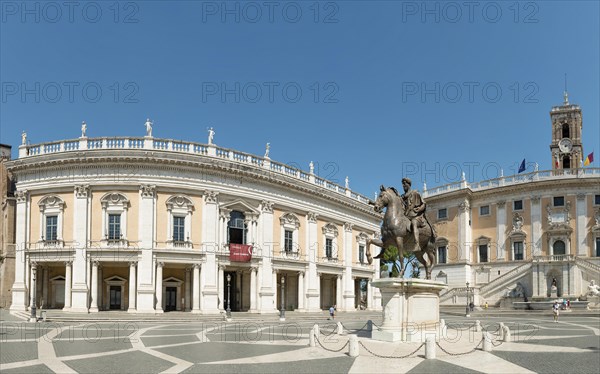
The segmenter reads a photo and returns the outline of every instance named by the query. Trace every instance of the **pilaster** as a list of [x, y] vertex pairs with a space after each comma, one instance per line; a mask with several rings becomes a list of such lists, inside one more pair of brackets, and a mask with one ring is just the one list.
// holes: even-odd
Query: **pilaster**
[[589, 249], [587, 243], [586, 236], [587, 232], [586, 230], [587, 212], [586, 195], [582, 193], [577, 194], [576, 209], [576, 242], [576, 253], [571, 253], [580, 256], [589, 256]]
[[27, 218], [29, 202], [29, 193], [25, 190], [15, 191], [16, 205], [16, 227], [15, 240], [16, 244], [15, 259], [15, 280], [12, 286], [12, 302], [10, 310], [15, 311], [23, 311], [27, 310], [26, 266], [28, 266], [26, 259], [27, 237], [28, 229], [27, 225], [28, 221]]
[[352, 238], [352, 223], [345, 223], [344, 226], [343, 242], [344, 260], [344, 269], [342, 281], [342, 295], [343, 299], [341, 305], [338, 304], [338, 310], [350, 311], [355, 309], [355, 299], [354, 280], [352, 276], [352, 261], [353, 257]]
[[[141, 185], [139, 191], [138, 235], [139, 239], [139, 248], [141, 252], [138, 262], [137, 289], [137, 297], [136, 308], [139, 313], [151, 313], [155, 312], [154, 301], [155, 301], [154, 262], [153, 255], [154, 233], [155, 215], [156, 193], [156, 187], [152, 185]], [[162, 306], [157, 304], [156, 308], [162, 310]]]
[[200, 275], [202, 287], [200, 292], [202, 292], [202, 304], [200, 308], [204, 314], [219, 314], [218, 276], [216, 253], [218, 246], [218, 227], [217, 223], [219, 218], [218, 213], [218, 192], [212, 191], [205, 191], [203, 202], [202, 236], [203, 246], [206, 251], [205, 262], [202, 266], [202, 271]]
[[496, 234], [497, 240], [497, 260], [501, 261], [506, 260], [505, 246], [506, 240], [506, 201], [499, 201], [497, 204], [496, 216], [497, 230]]
[[86, 185], [75, 185], [74, 190], [73, 215], [74, 215], [73, 224], [73, 237], [75, 249], [75, 254], [73, 258], [72, 271], [72, 303], [70, 311], [75, 312], [87, 313], [89, 304], [88, 267], [88, 256], [87, 252], [88, 234], [88, 215], [90, 188]]
[[306, 222], [307, 226], [306, 233], [307, 238], [306, 239], [308, 254], [308, 269], [307, 273], [306, 308], [308, 312], [316, 312], [320, 311], [320, 280], [317, 271], [318, 232], [317, 227], [317, 222], [318, 214], [313, 212], [308, 212]]
[[258, 308], [261, 313], [275, 313], [277, 308], [276, 304], [276, 298], [277, 284], [272, 275], [273, 271], [273, 267], [272, 263], [274, 238], [273, 229], [273, 203], [264, 199], [260, 205], [261, 213], [259, 218], [262, 235], [261, 241], [262, 255], [262, 264], [261, 268], [262, 272], [259, 296]]

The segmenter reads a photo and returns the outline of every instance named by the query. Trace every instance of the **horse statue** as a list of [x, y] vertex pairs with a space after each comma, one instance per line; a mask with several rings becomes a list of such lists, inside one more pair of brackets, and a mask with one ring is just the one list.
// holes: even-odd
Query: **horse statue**
[[398, 249], [400, 270], [398, 275], [401, 279], [404, 274], [405, 270], [403, 254], [404, 249], [410, 249], [419, 248], [414, 253], [419, 262], [425, 267], [426, 273], [426, 279], [431, 279], [431, 274], [435, 260], [435, 232], [429, 222], [425, 218], [426, 224], [419, 228], [419, 241], [418, 246], [415, 246], [415, 240], [413, 235], [410, 231], [411, 223], [409, 219], [405, 214], [405, 205], [398, 191], [393, 187], [385, 188], [382, 184], [380, 188], [380, 193], [373, 205], [376, 212], [380, 213], [386, 208], [381, 229], [382, 239], [367, 239], [366, 246], [366, 254], [369, 265], [373, 259], [370, 252], [370, 244], [381, 247], [382, 251], [374, 258], [380, 258], [385, 251], [394, 246]]

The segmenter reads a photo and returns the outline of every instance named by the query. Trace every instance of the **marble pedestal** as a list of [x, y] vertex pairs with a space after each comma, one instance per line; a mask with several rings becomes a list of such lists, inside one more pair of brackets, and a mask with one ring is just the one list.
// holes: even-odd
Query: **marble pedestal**
[[391, 342], [401, 341], [406, 342], [424, 342], [427, 336], [439, 337], [439, 293], [448, 286], [444, 283], [421, 279], [382, 278], [370, 282], [373, 287], [379, 288], [382, 296], [383, 316], [383, 325], [372, 330], [372, 339]]

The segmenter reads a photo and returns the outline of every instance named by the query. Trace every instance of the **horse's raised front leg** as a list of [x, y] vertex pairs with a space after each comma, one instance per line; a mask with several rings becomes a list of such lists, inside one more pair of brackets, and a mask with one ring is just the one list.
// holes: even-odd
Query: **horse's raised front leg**
[[381, 240], [377, 239], [367, 239], [366, 244], [366, 252], [367, 260], [369, 264], [373, 264], [372, 263], [373, 258], [370, 251], [370, 245], [372, 244], [374, 245], [382, 248], [383, 247], [383, 243]]

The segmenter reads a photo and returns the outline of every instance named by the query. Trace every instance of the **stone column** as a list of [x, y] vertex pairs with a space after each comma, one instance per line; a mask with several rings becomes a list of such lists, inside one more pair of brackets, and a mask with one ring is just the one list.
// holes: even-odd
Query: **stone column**
[[257, 310], [256, 306], [257, 304], [257, 291], [256, 280], [257, 268], [255, 267], [251, 267], [250, 272], [250, 311], [252, 312], [256, 312]]
[[160, 262], [157, 262], [156, 277], [156, 300], [155, 313], [163, 313], [162, 302], [162, 287], [163, 273], [163, 269], [164, 263]]
[[346, 222], [344, 225], [343, 245], [344, 257], [344, 269], [342, 277], [342, 305], [338, 305], [338, 310], [343, 310], [345, 311], [354, 310], [355, 293], [352, 272], [352, 261], [353, 257], [352, 238], [352, 224]]
[[342, 275], [337, 275], [336, 278], [336, 307], [340, 307], [339, 306], [342, 302]]
[[29, 201], [29, 196], [26, 190], [15, 191], [16, 205], [16, 215], [15, 250], [15, 279], [11, 289], [12, 297], [11, 311], [23, 311], [27, 310], [26, 268], [27, 264], [25, 255], [27, 246], [28, 227], [27, 226], [28, 221], [27, 217]]
[[241, 312], [242, 306], [242, 294], [243, 296], [242, 287], [242, 281], [243, 273], [239, 271], [236, 271], [236, 280], [235, 289], [234, 289], [237, 294], [236, 303], [237, 303], [237, 307]]
[[275, 311], [278, 311], [280, 307], [280, 300], [278, 304], [277, 301], [277, 295], [280, 295], [280, 291], [278, 291], [277, 286], [277, 280], [278, 274], [276, 269], [273, 269], [272, 274], [272, 283], [274, 286], [274, 293], [275, 293], [273, 301], [273, 305], [271, 309]]
[[305, 272], [302, 271], [298, 272], [298, 311], [303, 311], [304, 309], [305, 294], [304, 289], [304, 273]]
[[276, 279], [275, 275], [269, 276], [273, 271], [273, 267], [272, 263], [274, 238], [273, 231], [273, 203], [267, 200], [263, 200], [260, 207], [261, 211], [259, 221], [261, 237], [258, 239], [262, 249], [262, 272], [260, 288], [260, 304], [258, 307], [261, 313], [277, 313], [277, 308], [276, 303], [277, 297], [275, 293], [277, 289]]
[[91, 302], [89, 312], [98, 312], [98, 270], [99, 262], [94, 260], [92, 263], [91, 286]]
[[48, 267], [43, 267], [42, 286], [43, 292], [42, 297], [42, 301], [41, 306], [42, 304], [43, 308], [48, 308], [50, 305], [48, 298], [48, 289], [49, 285], [48, 276]]
[[320, 305], [320, 278], [317, 273], [318, 234], [317, 225], [317, 220], [318, 214], [313, 212], [308, 212], [306, 222], [307, 226], [306, 233], [306, 238], [308, 257], [308, 270], [306, 275], [307, 279], [306, 302], [307, 300], [306, 307], [307, 312], [318, 312], [321, 310]]
[[65, 289], [64, 293], [65, 297], [65, 301], [64, 305], [63, 310], [68, 311], [71, 307], [71, 293], [72, 271], [72, 263], [71, 261], [67, 261], [66, 263], [65, 261]]
[[138, 229], [139, 247], [141, 250], [141, 255], [138, 262], [137, 287], [137, 297], [136, 308], [139, 313], [147, 313], [162, 312], [162, 301], [157, 305], [157, 309], [154, 308], [155, 292], [162, 292], [162, 285], [158, 288], [158, 279], [155, 283], [153, 279], [154, 273], [154, 266], [153, 251], [155, 232], [154, 233], [155, 217], [156, 193], [156, 187], [152, 185], [141, 185], [139, 189]]
[[129, 299], [128, 312], [135, 313], [136, 311], [136, 286], [137, 282], [136, 277], [136, 268], [137, 262], [133, 261], [129, 263], [130, 267], [129, 276]]
[[200, 298], [199, 300], [200, 294], [200, 264], [193, 264], [193, 285], [192, 294], [193, 292], [192, 299], [192, 313], [200, 313]]
[[29, 289], [30, 293], [29, 299], [30, 303], [30, 309], [36, 307], [37, 303], [36, 302], [36, 297], [37, 279], [35, 282], [34, 279], [38, 278], [36, 277], [37, 269], [37, 264], [34, 262], [30, 262], [30, 285]]
[[[75, 254], [73, 258], [72, 278], [72, 302], [71, 311], [75, 312], [88, 313], [88, 305], [90, 297], [88, 271], [88, 255], [87, 251], [88, 237], [88, 219], [89, 197], [90, 188], [86, 185], [76, 185], [74, 188], [73, 213], [73, 237], [75, 248]], [[97, 303], [97, 293], [91, 295], [91, 299]]]
[[531, 199], [531, 240], [532, 244], [531, 246], [532, 256], [537, 256], [541, 255], [541, 235], [542, 231], [541, 216], [541, 211], [540, 196], [532, 196]]
[[191, 269], [186, 267], [185, 272], [185, 303], [184, 310], [186, 311], [190, 311], [191, 309], [191, 299], [192, 295], [191, 288]]
[[203, 245], [206, 251], [205, 261], [202, 267], [201, 279], [202, 288], [200, 292], [202, 292], [202, 304], [200, 308], [204, 314], [219, 314], [218, 301], [220, 297], [218, 291], [218, 273], [216, 253], [219, 248], [218, 237], [218, 193], [213, 191], [205, 191], [203, 204], [202, 219], [202, 235]]
[[582, 193], [577, 194], [576, 209], [576, 242], [577, 252], [575, 253], [571, 252], [566, 254], [571, 254], [579, 256], [588, 256], [590, 255], [588, 251], [589, 250], [588, 245], [586, 238], [587, 232], [586, 230], [587, 212], [586, 195]]
[[218, 309], [220, 310], [224, 310], [224, 286], [225, 288], [224, 281], [224, 267], [223, 265], [219, 265], [218, 272], [218, 300], [219, 298]]
[[496, 220], [497, 226], [496, 235], [498, 240], [497, 247], [497, 260], [506, 260], [510, 258], [506, 256], [505, 250], [506, 238], [506, 207], [505, 209], [506, 201], [500, 201], [497, 203]]
[[459, 260], [464, 261], [471, 261], [471, 227], [469, 223], [470, 219], [471, 212], [470, 207], [470, 203], [468, 199], [464, 199], [464, 200], [459, 206], [458, 222], [459, 230], [458, 244], [460, 253], [459, 254]]

